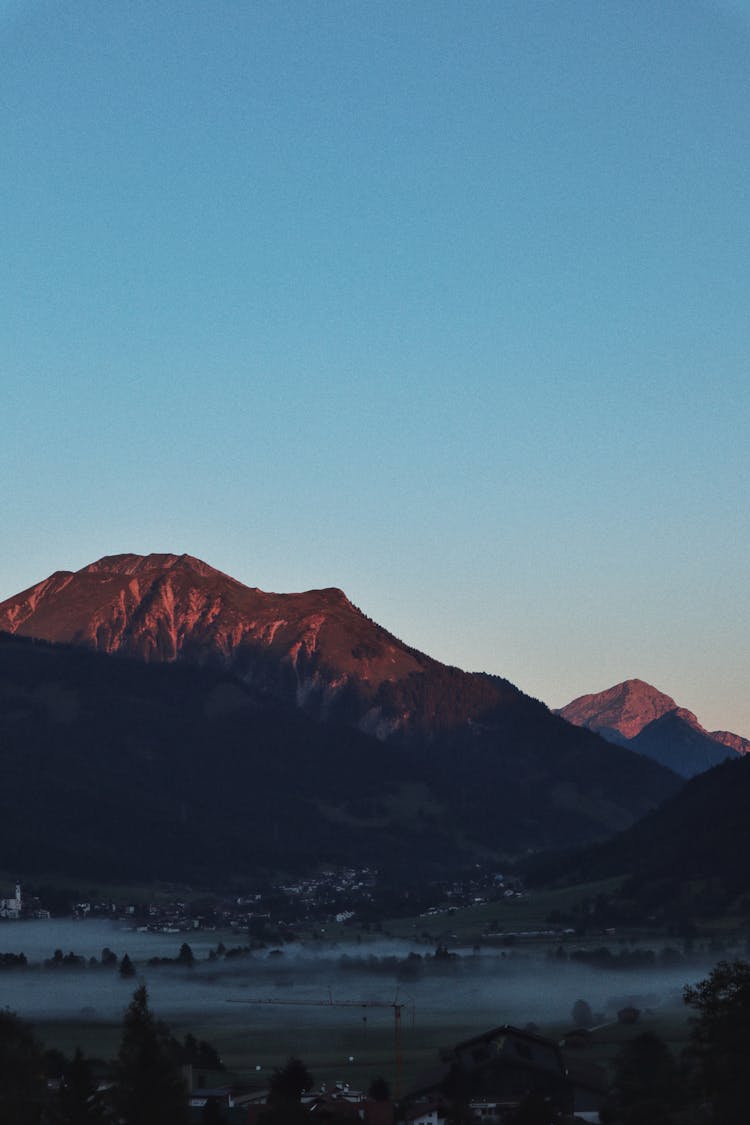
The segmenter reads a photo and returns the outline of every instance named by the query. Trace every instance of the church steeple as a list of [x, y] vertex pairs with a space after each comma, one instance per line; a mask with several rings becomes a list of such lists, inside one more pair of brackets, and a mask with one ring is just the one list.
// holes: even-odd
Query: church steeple
[[15, 893], [13, 898], [0, 898], [0, 917], [7, 919], [17, 919], [21, 917], [22, 909], [22, 893], [20, 881], [17, 880], [15, 886]]

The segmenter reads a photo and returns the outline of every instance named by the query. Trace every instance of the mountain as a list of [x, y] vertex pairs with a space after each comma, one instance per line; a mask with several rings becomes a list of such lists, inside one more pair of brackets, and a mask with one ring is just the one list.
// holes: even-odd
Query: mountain
[[729, 732], [706, 732], [693, 713], [677, 705], [673, 699], [641, 680], [631, 679], [599, 693], [581, 696], [556, 712], [568, 721], [596, 732], [609, 741], [636, 751], [661, 763], [686, 778], [708, 769], [726, 759], [750, 750], [750, 741]]
[[666, 713], [677, 709], [677, 704], [671, 698], [640, 679], [631, 679], [598, 693], [585, 695], [577, 698], [558, 711], [563, 718], [579, 726], [584, 726], [606, 736], [611, 736], [614, 741], [628, 741], [637, 735], [648, 724]]
[[154, 554], [146, 556], [126, 554], [106, 557], [76, 572], [61, 571], [0, 604], [0, 631], [74, 645], [151, 662], [181, 661], [231, 670], [255, 689], [299, 706], [320, 718], [340, 718], [382, 738], [452, 727], [521, 697], [519, 690], [498, 677], [459, 675], [455, 685], [453, 671], [402, 643], [363, 614], [336, 588], [277, 595], [248, 587], [189, 555]]
[[0, 605], [0, 754], [0, 852], [23, 871], [23, 859], [84, 871], [94, 865], [201, 880], [257, 868], [299, 870], [325, 862], [390, 864], [416, 877], [425, 865], [440, 868], [599, 839], [629, 825], [680, 787], [675, 773], [617, 746], [604, 753], [599, 735], [571, 725], [503, 679], [447, 667], [402, 643], [363, 614], [337, 589], [278, 595], [247, 587], [188, 555], [118, 555], [73, 572], [60, 572]]

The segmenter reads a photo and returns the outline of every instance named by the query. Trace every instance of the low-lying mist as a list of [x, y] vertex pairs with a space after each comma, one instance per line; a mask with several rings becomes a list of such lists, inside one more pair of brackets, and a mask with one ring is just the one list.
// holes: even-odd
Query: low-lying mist
[[[713, 964], [711, 957], [665, 967], [610, 970], [531, 953], [485, 949], [435, 957], [433, 948], [396, 940], [334, 945], [293, 943], [280, 950], [262, 950], [208, 960], [222, 936], [228, 948], [244, 939], [209, 933], [152, 935], [93, 920], [84, 922], [9, 923], [0, 927], [0, 952], [26, 953], [30, 967], [0, 972], [0, 1005], [31, 1019], [110, 1021], [120, 1019], [137, 983], [146, 982], [154, 1011], [165, 1020], [187, 1020], [193, 1015], [251, 1027], [314, 1026], [333, 1028], [358, 1023], [373, 1027], [393, 1021], [393, 1003], [403, 1004], [403, 1020], [417, 1027], [436, 1024], [484, 1027], [505, 1023], [568, 1023], [575, 1000], [586, 999], [598, 1023], [615, 1019], [618, 1009], [630, 1004], [645, 1010], [681, 1004], [682, 987], [707, 975]], [[135, 961], [137, 978], [122, 979], [116, 968], [42, 967], [57, 949], [99, 959], [104, 946]], [[146, 964], [150, 957], [176, 957], [182, 941], [188, 941], [196, 959], [194, 966]]]

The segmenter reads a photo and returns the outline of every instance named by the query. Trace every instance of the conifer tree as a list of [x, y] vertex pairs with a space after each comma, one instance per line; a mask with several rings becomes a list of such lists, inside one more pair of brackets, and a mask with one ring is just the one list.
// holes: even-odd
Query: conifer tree
[[192, 950], [189, 944], [185, 942], [181, 946], [177, 958], [177, 963], [186, 967], [192, 968], [195, 963], [195, 958]]
[[122, 1038], [115, 1066], [114, 1106], [118, 1120], [124, 1125], [183, 1125], [188, 1121], [187, 1091], [171, 1047], [168, 1030], [156, 1021], [149, 1009], [146, 986], [141, 985], [135, 992], [124, 1017]]
[[127, 953], [125, 953], [121, 961], [119, 968], [119, 973], [122, 978], [126, 979], [134, 977], [136, 973], [135, 967], [132, 962]]
[[306, 1066], [299, 1058], [290, 1057], [284, 1066], [275, 1070], [271, 1078], [269, 1089], [269, 1100], [280, 1102], [295, 1102], [299, 1103], [302, 1093], [310, 1090], [313, 1085], [313, 1078]]

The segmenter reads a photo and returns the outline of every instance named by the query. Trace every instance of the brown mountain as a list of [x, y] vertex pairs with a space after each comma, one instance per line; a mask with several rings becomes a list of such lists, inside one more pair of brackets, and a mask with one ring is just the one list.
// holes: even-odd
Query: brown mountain
[[580, 696], [557, 712], [568, 721], [596, 732], [609, 741], [632, 749], [662, 763], [685, 777], [690, 777], [740, 753], [750, 751], [750, 741], [729, 732], [707, 732], [692, 712], [677, 705], [673, 699], [642, 680], [630, 679], [599, 693]]
[[76, 572], [61, 571], [0, 604], [0, 630], [54, 642], [81, 645], [102, 652], [161, 662], [180, 660], [230, 669], [248, 684], [275, 697], [294, 702], [319, 717], [341, 717], [380, 737], [452, 727], [522, 695], [514, 686], [496, 677], [474, 676], [451, 669], [410, 648], [368, 618], [337, 588], [287, 594], [268, 593], [245, 585], [188, 555], [154, 554], [146, 556], [124, 554], [104, 558]]

